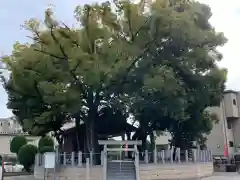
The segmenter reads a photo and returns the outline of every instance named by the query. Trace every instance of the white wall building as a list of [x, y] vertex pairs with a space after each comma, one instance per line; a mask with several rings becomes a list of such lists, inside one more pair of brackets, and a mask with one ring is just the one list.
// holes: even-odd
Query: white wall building
[[28, 135], [28, 133], [24, 133], [22, 130], [22, 128], [15, 118], [11, 117], [12, 118], [0, 118], [0, 154], [3, 155], [14, 155], [15, 157], [15, 154], [10, 152], [10, 143], [13, 137], [20, 135], [22, 135], [26, 136], [27, 139], [29, 144], [38, 145], [38, 140], [39, 142], [40, 137], [32, 136]]
[[[224, 97], [222, 101], [219, 106], [215, 107], [209, 107], [207, 110], [217, 115], [218, 119], [219, 119], [219, 123], [214, 125], [214, 126], [211, 133], [207, 136], [208, 139], [206, 144], [208, 148], [209, 149], [213, 151], [213, 154], [218, 155], [224, 155], [224, 149], [227, 149], [229, 155], [230, 155], [240, 150], [240, 92], [232, 91], [230, 90], [225, 92]], [[167, 139], [171, 139], [171, 135], [170, 134], [166, 134], [163, 136], [156, 137], [156, 145], [162, 147], [167, 146], [166, 143], [168, 144]]]

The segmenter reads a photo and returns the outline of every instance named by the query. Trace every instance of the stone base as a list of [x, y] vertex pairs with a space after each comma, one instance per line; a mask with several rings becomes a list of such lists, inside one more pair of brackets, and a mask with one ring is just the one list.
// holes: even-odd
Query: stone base
[[[139, 168], [140, 170], [140, 180], [195, 180], [196, 178], [200, 178], [204, 177], [211, 176], [213, 172], [213, 163], [198, 163], [194, 164], [192, 163], [184, 164], [180, 164], [141, 164]], [[44, 174], [46, 180], [53, 180], [53, 173], [56, 179], [59, 180], [103, 180], [103, 170], [101, 166], [94, 166], [90, 168], [88, 173], [85, 167], [77, 167], [67, 166], [56, 169], [56, 173], [49, 171], [44, 173], [44, 170], [42, 167], [36, 167], [34, 173], [35, 179], [42, 180], [44, 179]]]
[[160, 164], [153, 165], [147, 164], [149, 165], [140, 165], [140, 180], [180, 180], [193, 179], [205, 177], [210, 176], [213, 174], [213, 164], [211, 163], [204, 163], [198, 164], [200, 163], [192, 164], [194, 163], [190, 163], [188, 164], [170, 164], [158, 165]]

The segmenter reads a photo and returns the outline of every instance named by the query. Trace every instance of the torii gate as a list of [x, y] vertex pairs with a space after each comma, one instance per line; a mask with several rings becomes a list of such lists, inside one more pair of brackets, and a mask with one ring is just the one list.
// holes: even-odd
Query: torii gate
[[[126, 152], [128, 151], [132, 152], [136, 152], [137, 151], [137, 147], [138, 145], [142, 145], [142, 141], [131, 141], [133, 140], [127, 141], [128, 140], [124, 141], [110, 140], [99, 140], [99, 145], [103, 145], [104, 147], [104, 152], [106, 152], [106, 153], [110, 151], [111, 152], [120, 152], [120, 153], [124, 151]], [[110, 145], [125, 145], [125, 147], [119, 148], [113, 148], [107, 147]], [[129, 145], [133, 145], [134, 146], [133, 148], [129, 148]]]

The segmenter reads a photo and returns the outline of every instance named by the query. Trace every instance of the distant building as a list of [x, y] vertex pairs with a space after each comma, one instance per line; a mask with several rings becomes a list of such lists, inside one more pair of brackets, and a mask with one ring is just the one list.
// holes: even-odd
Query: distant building
[[212, 107], [208, 108], [209, 111], [214, 113], [218, 116], [219, 122], [218, 124], [214, 125], [213, 129], [210, 135], [208, 136], [207, 147], [213, 151], [213, 153], [218, 154], [224, 154], [224, 150], [227, 150], [230, 155], [234, 153], [235, 152], [237, 152], [240, 147], [240, 92], [232, 91], [226, 91], [222, 102], [221, 103], [219, 107]]
[[38, 145], [39, 137], [34, 136], [30, 136], [28, 133], [24, 133], [21, 126], [14, 117], [9, 117], [11, 118], [0, 118], [0, 154], [3, 155], [14, 155], [15, 157], [15, 154], [10, 152], [10, 143], [13, 137], [20, 135], [26, 136], [27, 139], [29, 144]]
[[[210, 107], [206, 109], [211, 112], [216, 114], [219, 120], [219, 123], [214, 125], [214, 126], [211, 133], [207, 136], [208, 139], [206, 144], [208, 148], [209, 149], [213, 151], [213, 154], [220, 155], [224, 155], [224, 153], [225, 149], [228, 153], [230, 155], [240, 150], [240, 92], [232, 91], [230, 90], [225, 92], [224, 97], [220, 105], [216, 107]], [[163, 147], [167, 148], [169, 143], [166, 141], [171, 139], [171, 135], [170, 134], [166, 134], [163, 136], [157, 136], [156, 139], [156, 145], [159, 147]]]
[[0, 118], [0, 132], [9, 133], [21, 133], [23, 132], [22, 129], [21, 125], [20, 125], [14, 117], [9, 117], [11, 118]]

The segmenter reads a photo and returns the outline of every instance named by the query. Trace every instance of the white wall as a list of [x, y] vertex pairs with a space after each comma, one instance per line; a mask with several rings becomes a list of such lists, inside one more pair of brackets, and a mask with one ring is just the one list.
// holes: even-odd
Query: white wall
[[165, 145], [169, 144], [169, 140], [171, 139], [171, 134], [168, 132], [164, 132], [164, 134], [160, 136], [156, 136], [155, 143], [157, 145]]
[[[0, 134], [0, 154], [12, 155], [16, 155], [10, 152], [10, 143], [12, 139], [14, 136], [15, 135], [11, 135], [3, 134], [5, 135]], [[38, 145], [39, 137], [26, 136], [26, 137], [29, 141], [27, 142], [30, 144], [36, 145], [37, 146]]]

